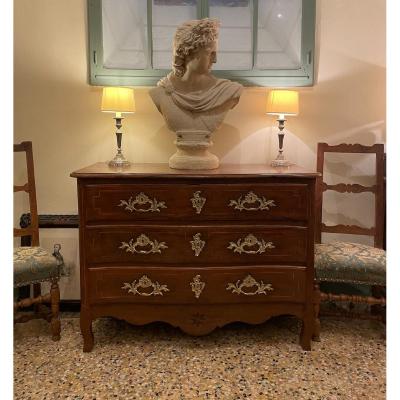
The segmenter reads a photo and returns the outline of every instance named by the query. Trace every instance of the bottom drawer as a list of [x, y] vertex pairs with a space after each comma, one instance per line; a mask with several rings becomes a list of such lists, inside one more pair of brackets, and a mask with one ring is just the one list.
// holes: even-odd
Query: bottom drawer
[[255, 267], [239, 267], [189, 268], [185, 269], [179, 268], [151, 267], [142, 268], [132, 267], [88, 268], [88, 296], [91, 303], [112, 302], [127, 302], [160, 304], [221, 303], [276, 302], [286, 301], [291, 302], [301, 302], [305, 301], [306, 283], [306, 267], [273, 266]]

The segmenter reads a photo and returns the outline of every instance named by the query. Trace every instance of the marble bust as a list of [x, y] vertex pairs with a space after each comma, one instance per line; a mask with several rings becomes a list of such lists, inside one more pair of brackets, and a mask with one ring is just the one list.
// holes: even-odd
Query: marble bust
[[207, 150], [212, 144], [211, 137], [212, 133], [219, 128], [223, 121], [227, 112], [238, 103], [243, 87], [239, 84], [226, 79], [219, 79], [213, 76], [210, 72], [212, 64], [216, 62], [216, 56], [219, 21], [207, 18], [205, 19], [188, 21], [178, 27], [174, 36], [173, 51], [173, 71], [159, 81], [156, 88], [150, 90], [150, 95], [158, 110], [162, 114], [169, 129], [175, 132], [177, 136], [175, 143], [178, 151], [169, 159], [169, 167], [179, 169], [213, 169], [219, 166], [219, 159]]

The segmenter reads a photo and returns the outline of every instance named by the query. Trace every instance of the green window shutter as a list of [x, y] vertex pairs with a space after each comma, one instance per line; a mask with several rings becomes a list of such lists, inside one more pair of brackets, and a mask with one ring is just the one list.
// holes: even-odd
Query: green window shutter
[[[315, 14], [315, 0], [302, 0], [301, 27], [301, 47], [300, 62], [297, 68], [284, 68], [256, 69], [256, 58], [258, 38], [258, 14], [261, 0], [247, 0], [251, 3], [253, 25], [252, 40], [252, 60], [253, 68], [246, 70], [213, 70], [213, 74], [219, 77], [237, 81], [247, 86], [291, 87], [300, 86], [313, 86], [314, 78]], [[147, 45], [148, 69], [140, 69], [107, 68], [104, 63], [103, 48], [102, 9], [102, 0], [88, 0], [89, 51], [89, 81], [90, 85], [113, 86], [155, 86], [158, 80], [166, 75], [172, 69], [153, 69], [154, 62], [153, 55], [152, 10], [153, 0], [142, 0], [147, 2]], [[197, 18], [203, 18], [209, 16], [210, 4], [209, 0], [197, 0]]]

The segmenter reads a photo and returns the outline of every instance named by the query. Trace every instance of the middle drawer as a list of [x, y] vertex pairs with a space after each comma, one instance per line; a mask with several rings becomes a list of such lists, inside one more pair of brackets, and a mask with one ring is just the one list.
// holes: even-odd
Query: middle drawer
[[274, 264], [305, 265], [307, 253], [307, 228], [295, 226], [245, 225], [209, 225], [183, 226], [171, 225], [165, 226], [143, 225], [117, 226], [87, 227], [84, 232], [86, 244], [85, 255], [86, 261], [92, 265], [98, 265], [112, 263], [124, 263], [128, 265], [163, 264], [169, 265], [186, 264], [192, 265], [221, 264], [238, 265], [263, 264]]

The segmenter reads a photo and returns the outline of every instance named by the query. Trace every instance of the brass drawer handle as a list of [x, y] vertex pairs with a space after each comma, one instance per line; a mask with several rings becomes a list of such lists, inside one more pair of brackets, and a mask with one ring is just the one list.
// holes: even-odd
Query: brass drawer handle
[[201, 281], [201, 277], [200, 275], [196, 275], [190, 283], [192, 290], [195, 294], [195, 298], [199, 298], [201, 294], [205, 287], [205, 283]]
[[[239, 279], [236, 284], [232, 283], [228, 283], [226, 290], [232, 290], [232, 293], [235, 293], [239, 295], [242, 294], [247, 296], [251, 296], [259, 294], [263, 294], [267, 295], [267, 291], [273, 291], [272, 283], [264, 284], [263, 281], [257, 282], [250, 274], [244, 279], [241, 284]], [[243, 291], [243, 288], [250, 288], [256, 286], [256, 291], [252, 292]]]
[[[168, 292], [169, 290], [165, 284], [161, 284], [161, 285], [157, 282], [153, 283], [146, 275], [143, 275], [137, 283], [135, 279], [132, 283], [125, 282], [121, 288], [129, 291], [127, 292], [135, 295], [146, 296], [159, 295], [163, 296], [163, 291]], [[143, 292], [139, 292], [138, 288], [146, 289], [152, 287], [153, 289], [151, 293]]]
[[[243, 253], [250, 254], [258, 254], [265, 253], [266, 249], [270, 249], [275, 248], [273, 242], [265, 242], [264, 239], [259, 240], [252, 234], [248, 234], [244, 239], [240, 238], [235, 242], [230, 242], [227, 248], [233, 250], [234, 253], [239, 253], [239, 254]], [[257, 246], [259, 247], [255, 250], [246, 250], [245, 247], [252, 247]]]
[[199, 214], [201, 213], [202, 208], [206, 202], [206, 198], [200, 196], [201, 191], [196, 191], [191, 199], [192, 205], [192, 207], [196, 209], [196, 213]]
[[[230, 200], [229, 206], [233, 207], [240, 211], [246, 210], [247, 211], [257, 211], [270, 210], [270, 207], [276, 206], [274, 200], [267, 200], [264, 196], [260, 197], [250, 190], [244, 197], [240, 196], [238, 200]], [[259, 205], [247, 207], [246, 204], [258, 204]]]
[[[133, 238], [128, 242], [121, 242], [120, 249], [126, 249], [126, 252], [141, 254], [161, 253], [161, 250], [168, 248], [165, 242], [159, 242], [156, 240], [152, 241], [144, 234], [139, 235], [134, 242]], [[137, 247], [147, 247], [150, 246], [150, 249], [137, 249]]]
[[[125, 210], [132, 212], [136, 211], [137, 212], [160, 212], [160, 208], [167, 208], [164, 201], [157, 201], [155, 198], [152, 200], [145, 194], [142, 192], [140, 192], [133, 201], [131, 196], [128, 201], [124, 200], [120, 200], [120, 204], [117, 206], [125, 206]], [[137, 205], [141, 206], [146, 204], [150, 204], [148, 208], [136, 208]]]
[[192, 246], [192, 249], [195, 253], [195, 257], [199, 256], [199, 255], [203, 249], [206, 243], [205, 241], [201, 240], [200, 235], [201, 237], [201, 233], [197, 233], [193, 236], [193, 240], [191, 241], [190, 242]]

